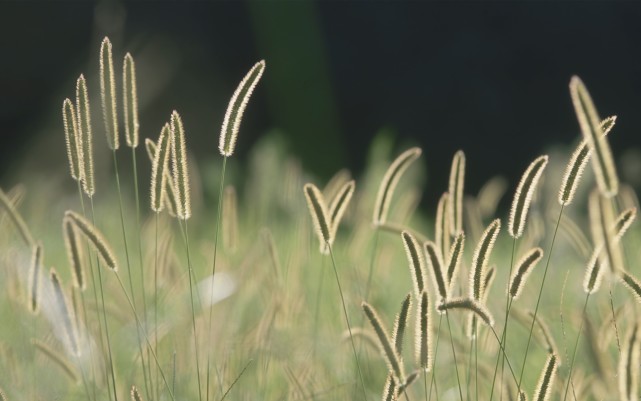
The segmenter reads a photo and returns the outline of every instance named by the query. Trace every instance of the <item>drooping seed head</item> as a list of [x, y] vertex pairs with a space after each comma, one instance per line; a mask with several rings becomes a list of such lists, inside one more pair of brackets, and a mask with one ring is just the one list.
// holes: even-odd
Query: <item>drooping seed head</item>
[[114, 69], [113, 64], [112, 45], [109, 39], [105, 37], [102, 42], [100, 50], [100, 77], [101, 99], [104, 122], [108, 145], [110, 149], [115, 150], [119, 149], [118, 120], [116, 102], [116, 89]]
[[137, 93], [136, 76], [135, 63], [131, 54], [127, 53], [124, 58], [123, 65], [123, 104], [125, 124], [125, 134], [127, 146], [134, 148], [138, 147], [139, 137], [138, 102]]
[[383, 358], [386, 360], [389, 370], [394, 374], [396, 382], [403, 383], [405, 379], [401, 358], [396, 351], [391, 341], [383, 324], [375, 310], [366, 302], [362, 302], [362, 307], [376, 333]]
[[80, 356], [80, 348], [79, 348], [77, 331], [74, 323], [75, 321], [71, 310], [68, 305], [65, 294], [57, 274], [54, 268], [51, 268], [50, 275], [54, 298], [58, 316], [62, 322], [62, 326], [65, 331], [65, 336], [71, 353], [75, 356]]
[[599, 288], [602, 281], [603, 274], [603, 270], [601, 266], [600, 259], [600, 254], [602, 250], [601, 246], [594, 249], [593, 253], [588, 262], [584, 278], [583, 285], [584, 290], [587, 294], [591, 294], [596, 292]]
[[545, 401], [549, 400], [554, 386], [554, 381], [556, 377], [556, 373], [558, 368], [558, 357], [553, 353], [549, 353], [545, 366], [541, 373], [537, 386], [534, 397], [534, 401]]
[[584, 138], [592, 155], [592, 165], [600, 192], [607, 197], [611, 197], [617, 194], [618, 190], [618, 179], [611, 151], [607, 139], [603, 134], [603, 130], [600, 123], [600, 119], [591, 97], [586, 87], [579, 77], [573, 76], [570, 82], [570, 93], [579, 124]]
[[67, 254], [67, 258], [70, 264], [73, 279], [73, 283], [75, 287], [83, 291], [85, 291], [86, 285], [82, 263], [83, 263], [83, 256], [82, 247], [78, 240], [76, 232], [72, 223], [69, 219], [63, 219], [63, 223], [62, 228], [64, 241]]
[[477, 301], [469, 298], [455, 298], [446, 301], [438, 305], [438, 310], [442, 312], [454, 309], [461, 309], [469, 311], [479, 318], [482, 322], [491, 327], [494, 327], [494, 318], [486, 307]]
[[[558, 199], [560, 204], [564, 206], [569, 205], [573, 200], [579, 182], [591, 153], [587, 143], [584, 139], [577, 147], [573, 153], [567, 165], [563, 176]], [[613, 127], [616, 121], [616, 116], [611, 116], [601, 122], [601, 128], [603, 135], [607, 135]]]
[[470, 297], [475, 300], [480, 301], [483, 290], [482, 286], [485, 281], [486, 268], [489, 262], [490, 255], [493, 249], [495, 241], [500, 230], [501, 224], [499, 219], [495, 219], [486, 229], [482, 235], [476, 248], [473, 257], [470, 273]]
[[433, 282], [436, 289], [442, 299], [448, 299], [448, 288], [449, 286], [443, 272], [443, 263], [439, 251], [434, 243], [430, 241], [424, 242], [424, 249], [428, 266], [432, 274]]
[[449, 218], [452, 235], [458, 235], [463, 230], [463, 201], [464, 189], [465, 167], [465, 154], [460, 150], [455, 153], [452, 163], [449, 181]]
[[525, 283], [530, 273], [543, 256], [543, 251], [541, 248], [537, 247], [528, 252], [518, 261], [516, 270], [510, 282], [509, 291], [510, 296], [514, 299], [518, 298]]
[[519, 238], [523, 233], [527, 215], [532, 199], [533, 194], [536, 188], [538, 182], [548, 161], [548, 156], [544, 155], [537, 158], [530, 164], [522, 176], [515, 193], [510, 211], [508, 226], [508, 233], [514, 238]]
[[633, 401], [638, 400], [639, 374], [641, 338], [640, 340], [639, 325], [635, 323], [626, 336], [623, 348], [620, 355], [618, 375], [619, 377], [619, 383], [620, 399], [623, 401]]
[[331, 224], [329, 220], [329, 213], [321, 192], [314, 184], [308, 183], [304, 185], [304, 192], [317, 236], [319, 240], [321, 253], [325, 254], [329, 253], [328, 245], [331, 246], [333, 241]]
[[86, 83], [84, 76], [81, 74], [77, 81], [76, 88], [76, 106], [78, 134], [78, 143], [82, 150], [82, 162], [80, 166], [83, 171], [81, 173], [82, 178], [83, 190], [91, 199], [95, 192], [94, 164], [93, 159], [93, 136], [91, 122], [91, 115], [89, 99]]
[[108, 268], [116, 272], [118, 267], [112, 249], [100, 231], [89, 221], [74, 211], [69, 210], [65, 212], [65, 219], [70, 221], [89, 242], [91, 246], [98, 254], [98, 255], [107, 268]]
[[43, 257], [43, 248], [41, 243], [39, 243], [32, 248], [32, 255], [29, 273], [29, 309], [32, 313], [37, 314], [39, 310], [40, 286], [41, 269]]
[[634, 221], [636, 217], [637, 211], [635, 207], [632, 207], [620, 213], [615, 222], [614, 227], [614, 241], [619, 242], [624, 234], [625, 234]]
[[170, 126], [171, 130], [170, 138], [173, 181], [176, 188], [177, 215], [181, 220], [188, 220], [191, 216], [191, 208], [190, 193], [189, 176], [187, 158], [187, 153], [185, 139], [185, 133], [181, 117], [175, 109], [171, 116]]
[[401, 176], [407, 169], [421, 154], [421, 148], [414, 147], [407, 150], [397, 157], [388, 168], [382, 180], [378, 190], [374, 208], [373, 223], [377, 226], [386, 222], [387, 214], [388, 214], [392, 196]]
[[229, 103], [224, 119], [219, 139], [219, 150], [222, 155], [227, 157], [233, 154], [241, 121], [247, 104], [252, 94], [255, 87], [262, 76], [265, 66], [265, 61], [261, 60], [253, 66], [241, 82], [234, 93]]
[[7, 196], [4, 191], [0, 187], [0, 208], [3, 208], [14, 225], [26, 246], [30, 248], [36, 244], [27, 226], [22, 217], [18, 212], [15, 207], [13, 203]]
[[414, 235], [407, 231], [403, 231], [401, 234], [410, 270], [410, 273], [414, 284], [415, 296], [419, 299], [420, 295], [425, 288], [425, 261], [419, 244]]
[[641, 303], [641, 282], [628, 272], [621, 272], [621, 278], [626, 287], [631, 290], [637, 302]]
[[332, 233], [331, 237], [335, 238], [340, 222], [351, 200], [355, 190], [355, 180], [350, 180], [341, 187], [330, 203], [328, 210]]

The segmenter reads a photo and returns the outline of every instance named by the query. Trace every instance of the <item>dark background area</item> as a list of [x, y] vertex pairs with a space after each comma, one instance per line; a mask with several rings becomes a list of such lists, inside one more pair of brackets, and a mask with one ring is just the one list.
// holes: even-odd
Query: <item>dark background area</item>
[[[571, 75], [580, 75], [590, 90], [602, 116], [616, 114], [620, 117], [610, 143], [618, 155], [629, 147], [641, 147], [641, 4], [613, 2], [290, 2], [146, 2], [133, 4], [64, 2], [2, 2], [0, 6], [0, 182], [11, 186], [14, 169], [27, 165], [42, 168], [54, 155], [58, 161], [65, 157], [60, 109], [63, 98], [73, 96], [77, 76], [84, 72], [95, 95], [98, 89], [98, 47], [105, 34], [112, 39], [117, 72], [125, 51], [130, 51], [137, 60], [141, 112], [141, 136], [155, 138], [174, 107], [184, 116], [190, 149], [201, 156], [216, 155], [219, 129], [229, 97], [244, 74], [257, 60], [266, 59], [267, 69], [242, 125], [236, 154], [241, 159], [266, 131], [276, 127], [284, 132], [291, 152], [300, 157], [306, 169], [324, 179], [345, 165], [357, 174], [364, 166], [367, 149], [377, 131], [386, 126], [397, 133], [397, 151], [415, 143], [423, 148], [429, 176], [428, 202], [433, 202], [445, 188], [451, 157], [458, 148], [466, 150], [471, 191], [476, 190], [491, 175], [503, 173], [514, 183], [528, 163], [552, 144], [572, 144], [580, 135], [567, 88]], [[102, 136], [102, 120], [94, 116], [95, 136]], [[99, 101], [93, 101], [94, 112], [99, 112]]]

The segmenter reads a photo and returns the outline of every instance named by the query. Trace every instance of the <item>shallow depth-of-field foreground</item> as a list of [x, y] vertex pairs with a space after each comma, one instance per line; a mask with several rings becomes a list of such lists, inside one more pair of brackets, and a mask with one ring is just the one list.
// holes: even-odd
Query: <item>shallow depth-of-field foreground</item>
[[[412, 400], [638, 400], [641, 330], [637, 319], [640, 285], [641, 233], [635, 220], [639, 202], [634, 190], [616, 177], [617, 149], [611, 150], [606, 135], [616, 135], [616, 117], [599, 116], [585, 85], [577, 76], [571, 79], [568, 92], [577, 116], [577, 138], [566, 150], [523, 162], [520, 183], [490, 177], [477, 195], [465, 189], [465, 150], [452, 154], [448, 187], [430, 189], [444, 192], [437, 209], [425, 214], [417, 212], [424, 179], [421, 149], [395, 147], [389, 137], [379, 136], [368, 151], [368, 164], [359, 178], [340, 170], [329, 182], [318, 182], [301, 169], [299, 162], [273, 136], [257, 144], [243, 169], [234, 160], [235, 135], [242, 134], [241, 118], [264, 74], [269, 74], [269, 59], [251, 66], [230, 100], [219, 138], [211, 137], [211, 147], [216, 171], [200, 171], [190, 156], [190, 126], [175, 111], [159, 124], [155, 138], [139, 138], [134, 57], [122, 54], [105, 38], [100, 49], [97, 87], [89, 87], [82, 75], [61, 104], [60, 142], [66, 141], [71, 179], [77, 181], [77, 193], [68, 193], [39, 178], [0, 191], [0, 384], [3, 400]], [[109, 171], [94, 171], [93, 155], [100, 153], [112, 159]], [[93, 149], [93, 136], [106, 135], [108, 147]]]

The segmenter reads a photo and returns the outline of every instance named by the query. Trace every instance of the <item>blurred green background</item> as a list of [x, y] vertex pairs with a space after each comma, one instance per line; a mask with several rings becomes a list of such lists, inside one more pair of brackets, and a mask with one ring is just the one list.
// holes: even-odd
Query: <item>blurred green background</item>
[[[432, 206], [445, 187], [451, 158], [458, 148], [467, 151], [469, 189], [474, 192], [491, 175], [504, 174], [513, 184], [529, 161], [553, 144], [571, 145], [579, 135], [567, 88], [571, 74], [579, 74], [589, 87], [602, 115], [618, 114], [617, 127], [610, 140], [617, 156], [637, 152], [641, 144], [641, 55], [641, 4], [630, 2], [320, 2], [316, 1], [174, 2], [1, 2], [0, 7], [0, 173], [2, 185], [15, 184], [17, 171], [29, 170], [44, 174], [67, 174], [60, 110], [63, 98], [73, 96], [76, 77], [84, 72], [95, 98], [98, 90], [98, 47], [103, 36], [108, 35], [114, 44], [117, 71], [126, 50], [137, 59], [142, 137], [155, 138], [174, 108], [184, 116], [189, 148], [200, 161], [217, 155], [218, 132], [229, 97], [246, 71], [259, 59], [267, 60], [267, 72], [249, 107], [241, 129], [237, 152], [241, 160], [266, 132], [276, 130], [290, 151], [301, 159], [305, 169], [325, 179], [344, 166], [357, 173], [364, 167], [368, 147], [379, 130], [392, 135], [398, 149], [414, 144], [423, 147], [429, 182], [425, 200]], [[93, 104], [95, 135], [104, 141], [97, 97]], [[639, 189], [640, 169], [633, 166], [623, 173]]]

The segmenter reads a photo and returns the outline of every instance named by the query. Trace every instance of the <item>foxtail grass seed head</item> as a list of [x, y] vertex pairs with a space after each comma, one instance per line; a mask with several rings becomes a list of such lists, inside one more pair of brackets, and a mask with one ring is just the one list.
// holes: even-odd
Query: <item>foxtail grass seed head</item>
[[334, 238], [341, 220], [353, 196], [355, 188], [355, 180], [350, 180], [341, 187], [336, 195], [331, 202], [328, 210], [332, 233], [332, 237]]
[[485, 276], [484, 282], [481, 288], [481, 297], [480, 299], [481, 303], [486, 304], [487, 299], [489, 295], [490, 290], [496, 276], [496, 266], [491, 266], [493, 267], [488, 268]]
[[469, 311], [479, 318], [482, 322], [491, 327], [495, 326], [494, 325], [494, 319], [489, 310], [483, 305], [477, 301], [467, 298], [455, 298], [446, 301], [437, 306], [438, 310], [442, 312], [447, 311], [453, 309], [461, 309]]
[[77, 181], [82, 179], [83, 169], [81, 168], [82, 160], [82, 145], [78, 143], [79, 137], [75, 109], [73, 104], [70, 99], [64, 99], [62, 111], [66, 146], [70, 169], [70, 173], [72, 178]]
[[6, 195], [4, 191], [0, 187], [0, 207], [3, 208], [14, 225], [24, 242], [26, 246], [31, 248], [35, 243], [31, 234], [27, 226], [22, 217], [18, 212], [11, 201]]
[[409, 315], [411, 307], [411, 293], [408, 293], [401, 305], [401, 309], [396, 317], [392, 334], [392, 342], [394, 343], [395, 349], [398, 355], [402, 355], [404, 336], [406, 329]]
[[631, 274], [627, 272], [624, 272], [620, 275], [623, 282], [632, 292], [637, 302], [641, 303], [641, 282], [637, 279]]
[[101, 99], [104, 122], [108, 145], [110, 149], [115, 150], [119, 149], [118, 120], [116, 102], [116, 89], [114, 69], [113, 64], [112, 45], [109, 39], [105, 37], [102, 42], [100, 50], [100, 77]]
[[378, 339], [382, 354], [388, 365], [389, 370], [394, 373], [394, 378], [397, 383], [403, 383], [405, 378], [401, 358], [396, 351], [391, 341], [383, 324], [375, 310], [366, 302], [362, 302], [362, 307], [376, 333]]
[[139, 139], [139, 131], [138, 108], [136, 77], [135, 63], [131, 54], [127, 53], [124, 58], [123, 65], [123, 104], [125, 124], [125, 134], [127, 146], [134, 148], [138, 147]]
[[29, 308], [30, 312], [37, 314], [39, 310], [40, 284], [41, 269], [43, 256], [43, 248], [41, 243], [39, 243], [32, 247], [32, 254], [29, 272]]
[[452, 163], [449, 181], [449, 218], [452, 235], [457, 235], [463, 231], [463, 201], [464, 189], [465, 167], [465, 156], [464, 151], [460, 150], [455, 153]]
[[449, 193], [445, 192], [440, 197], [437, 207], [435, 221], [435, 232], [434, 239], [444, 259], [447, 258], [450, 250], [451, 225], [449, 216], [451, 207], [450, 202], [451, 197]]
[[82, 264], [83, 262], [83, 257], [82, 246], [78, 240], [76, 231], [75, 231], [73, 223], [68, 219], [63, 219], [63, 223], [62, 227], [63, 231], [63, 236], [68, 260], [70, 264], [73, 279], [73, 283], [75, 287], [83, 291], [86, 289], [86, 283]]
[[444, 276], [442, 259], [438, 250], [433, 242], [428, 241], [424, 243], [424, 249], [428, 266], [432, 272], [433, 281], [435, 288], [443, 300], [448, 298], [448, 285]]
[[623, 401], [634, 401], [638, 400], [640, 353], [640, 336], [638, 323], [635, 323], [626, 336], [623, 348], [620, 355], [618, 370], [620, 398]]
[[519, 392], [518, 401], [526, 401], [528, 400], [527, 395], [524, 390], [520, 390]]
[[261, 60], [260, 62], [256, 63], [239, 84], [230, 101], [225, 115], [219, 139], [219, 150], [222, 156], [228, 157], [233, 154], [241, 121], [246, 107], [255, 87], [261, 78], [265, 68], [265, 61]]
[[425, 288], [425, 273], [426, 275], [424, 257], [419, 244], [415, 237], [409, 231], [403, 231], [401, 235], [408, 262], [416, 296], [418, 300], [421, 293]]
[[56, 271], [53, 267], [50, 272], [50, 277], [58, 314], [58, 316], [62, 322], [62, 327], [64, 327], [66, 339], [67, 339], [69, 348], [71, 352], [74, 356], [80, 356], [80, 350], [78, 340], [77, 331], [74, 323], [75, 321], [72, 315], [72, 311], [69, 307], [65, 294]]
[[93, 161], [93, 137], [91, 121], [91, 115], [89, 99], [86, 83], [84, 76], [81, 74], [77, 81], [76, 88], [76, 110], [77, 114], [78, 140], [79, 147], [82, 149], [82, 162], [80, 166], [83, 186], [83, 190], [91, 199], [95, 192], [94, 164]]
[[462, 232], [455, 237], [450, 249], [449, 254], [449, 259], [447, 265], [447, 282], [451, 292], [453, 284], [456, 280], [458, 273], [463, 253], [465, 241], [465, 234]]
[[[171, 130], [169, 124], [165, 124], [162, 129], [159, 137], [157, 146], [151, 141], [153, 145], [152, 171], [151, 174], [151, 209], [155, 212], [159, 212], [163, 210], [164, 206], [163, 200], [166, 195], [166, 189], [167, 181], [170, 150]], [[149, 150], [149, 145], [147, 145]]]
[[527, 215], [532, 199], [533, 194], [536, 188], [538, 182], [548, 161], [548, 156], [544, 155], [537, 158], [530, 164], [522, 176], [515, 193], [511, 207], [508, 225], [508, 233], [514, 238], [519, 238], [523, 233]]
[[[172, 174], [168, 164], [164, 174], [165, 186], [162, 199], [163, 208], [166, 208], [171, 217], [176, 217], [176, 189], [173, 180]], [[145, 145], [148, 156], [153, 165], [157, 147], [156, 143], [152, 140], [146, 137], [145, 141]], [[170, 142], [168, 142], [168, 147], [170, 153]]]
[[615, 240], [616, 236], [612, 229], [616, 223], [614, 216], [611, 200], [603, 196], [596, 190], [590, 193], [588, 207], [589, 205], [590, 226], [595, 244], [603, 244], [603, 249], [600, 255], [600, 262], [602, 266], [609, 266], [611, 272], [617, 274], [623, 270], [623, 257], [619, 242]]
[[91, 246], [98, 254], [101, 260], [107, 268], [108, 268], [116, 272], [118, 267], [112, 249], [100, 231], [91, 223], [86, 219], [77, 213], [70, 210], [65, 212], [65, 219], [69, 220], [89, 242]]
[[[591, 153], [587, 143], [584, 139], [577, 147], [573, 153], [566, 167], [562, 180], [562, 182], [559, 193], [559, 203], [564, 206], [569, 205], [573, 200], [579, 182]], [[616, 116], [611, 116], [601, 122], [601, 127], [603, 135], [607, 135], [613, 127], [616, 121]]]
[[618, 190], [618, 179], [610, 147], [601, 127], [600, 119], [591, 97], [587, 89], [581, 79], [577, 76], [573, 76], [569, 84], [572, 101], [583, 136], [592, 154], [592, 165], [600, 192], [607, 197], [611, 197], [617, 194]]
[[397, 157], [388, 168], [381, 182], [378, 190], [374, 208], [373, 223], [377, 226], [386, 222], [392, 196], [401, 176], [407, 169], [421, 154], [421, 148], [414, 147], [407, 150]]
[[426, 371], [430, 370], [432, 364], [431, 341], [431, 314], [429, 306], [429, 298], [427, 292], [423, 290], [419, 299], [419, 306], [417, 310], [416, 332], [415, 337], [416, 344], [415, 348], [417, 365]]
[[131, 391], [131, 401], [143, 401], [143, 399], [140, 394], [136, 387], [137, 386], [132, 386]]
[[317, 234], [320, 244], [320, 250], [322, 254], [328, 254], [329, 252], [327, 245], [331, 246], [333, 241], [331, 224], [329, 220], [329, 213], [321, 192], [314, 184], [308, 183], [304, 185], [304, 192], [309, 210], [311, 215], [315, 230]]
[[501, 224], [499, 219], [495, 219], [486, 229], [483, 233], [474, 253], [470, 273], [470, 297], [475, 300], [480, 301], [483, 290], [482, 286], [485, 281], [486, 269], [489, 262], [490, 255], [492, 251], [497, 237], [500, 230]]
[[171, 133], [170, 137], [173, 180], [176, 190], [177, 210], [177, 216], [183, 220], [188, 220], [191, 216], [191, 209], [190, 192], [189, 177], [185, 139], [185, 134], [182, 120], [177, 111], [172, 111], [170, 126], [171, 128]]
[[393, 372], [390, 372], [387, 376], [382, 396], [382, 401], [397, 401], [397, 387], [394, 378]]
[[534, 398], [535, 401], [547, 401], [549, 400], [554, 386], [554, 382], [556, 377], [556, 373], [558, 368], [558, 357], [553, 353], [549, 353], [545, 366], [541, 374], [535, 391]]
[[510, 281], [509, 290], [510, 296], [514, 299], [518, 298], [527, 279], [531, 271], [541, 259], [543, 255], [543, 250], [538, 247], [531, 250], [522, 257], [517, 263], [517, 268]]
[[594, 250], [588, 262], [584, 278], [583, 285], [584, 290], [587, 294], [591, 294], [596, 292], [600, 287], [602, 281], [603, 273], [603, 269], [601, 268], [600, 255], [602, 249], [601, 245]]
[[614, 240], [615, 242], [619, 242], [624, 234], [625, 234], [636, 218], [637, 210], [634, 206], [622, 212], [617, 218], [614, 225], [614, 231], [615, 235]]

